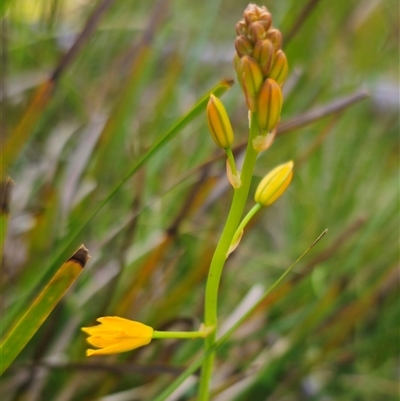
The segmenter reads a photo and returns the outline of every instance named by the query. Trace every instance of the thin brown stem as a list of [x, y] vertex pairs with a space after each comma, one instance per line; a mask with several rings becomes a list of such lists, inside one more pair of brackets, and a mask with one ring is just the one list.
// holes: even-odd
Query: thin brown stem
[[290, 42], [310, 15], [317, 5], [320, 0], [309, 0], [309, 2], [305, 5], [300, 13], [296, 19], [292, 27], [289, 31], [289, 32], [283, 35], [285, 39], [285, 46]]
[[63, 55], [59, 61], [56, 67], [53, 71], [50, 77], [51, 81], [58, 81], [61, 75], [76, 57], [79, 52], [84, 44], [89, 38], [92, 34], [97, 26], [99, 22], [104, 15], [107, 10], [108, 10], [115, 0], [103, 0], [94, 10], [87, 21], [83, 29], [76, 39], [74, 43], [68, 51], [68, 52]]

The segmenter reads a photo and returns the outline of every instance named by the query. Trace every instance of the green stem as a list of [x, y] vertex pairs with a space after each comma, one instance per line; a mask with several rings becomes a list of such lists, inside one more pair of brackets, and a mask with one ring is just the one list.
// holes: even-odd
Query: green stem
[[227, 155], [228, 161], [229, 164], [232, 172], [232, 174], [236, 175], [237, 173], [236, 166], [233, 154], [231, 148], [226, 148], [225, 150]]
[[[227, 253], [232, 242], [233, 237], [240, 222], [247, 199], [254, 168], [258, 152], [253, 149], [252, 142], [253, 138], [258, 134], [258, 128], [254, 112], [251, 115], [249, 140], [247, 146], [245, 157], [241, 174], [242, 186], [235, 190], [233, 199], [228, 217], [225, 226], [211, 262], [209, 273], [206, 286], [205, 299], [205, 315], [204, 322], [207, 327], [210, 326], [217, 328], [217, 320], [218, 290], [223, 267], [225, 263]], [[206, 401], [209, 399], [209, 384], [212, 372], [215, 352], [209, 352], [203, 363], [200, 383], [198, 401]], [[216, 338], [216, 330], [205, 339], [205, 351], [207, 352], [212, 348]]]
[[153, 335], [152, 338], [155, 339], [167, 339], [171, 338], [184, 339], [203, 338], [207, 336], [210, 332], [210, 330], [203, 329], [205, 330], [197, 331], [186, 331], [188, 332], [182, 331], [153, 331]]
[[247, 214], [242, 221], [238, 227], [233, 238], [232, 243], [232, 244], [236, 242], [240, 235], [240, 234], [250, 220], [262, 206], [262, 204], [258, 203], [253, 206], [253, 207]]
[[213, 352], [224, 344], [241, 325], [261, 304], [266, 298], [284, 279], [300, 261], [317, 243], [326, 233], [329, 230], [325, 229], [320, 235], [306, 251], [277, 279], [272, 286], [267, 289], [259, 300], [240, 318], [236, 322], [224, 335], [219, 338], [207, 352], [203, 354], [188, 366], [182, 374], [178, 377], [161, 392], [157, 396], [153, 401], [165, 401], [188, 377], [196, 372], [208, 355], [209, 353]]

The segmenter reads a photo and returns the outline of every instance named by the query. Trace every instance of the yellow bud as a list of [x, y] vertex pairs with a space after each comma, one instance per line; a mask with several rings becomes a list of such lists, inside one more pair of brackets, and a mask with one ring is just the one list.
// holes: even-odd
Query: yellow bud
[[269, 74], [269, 78], [275, 80], [278, 84], [282, 86], [288, 74], [288, 63], [287, 58], [285, 54], [282, 50], [280, 50], [276, 53], [275, 58], [270, 71]]
[[239, 35], [241, 36], [236, 37], [234, 44], [235, 44], [235, 48], [240, 57], [241, 56], [249, 55], [252, 53], [253, 49], [253, 44], [250, 39], [243, 35]]
[[275, 53], [273, 45], [271, 41], [267, 39], [267, 40], [258, 41], [255, 45], [254, 49], [253, 54], [254, 59], [260, 64], [264, 77], [267, 77], [269, 74], [272, 66], [274, 54]]
[[219, 147], [224, 149], [229, 148], [232, 144], [234, 140], [234, 136], [233, 131], [228, 115], [224, 106], [220, 99], [219, 99], [212, 94], [211, 93], [209, 101], [207, 105], [207, 118], [209, 129], [213, 138], [215, 142]]
[[276, 29], [270, 29], [267, 33], [266, 38], [270, 40], [271, 40], [272, 43], [274, 47], [275, 51], [277, 51], [281, 48], [282, 42], [282, 35], [280, 31]]
[[264, 82], [259, 93], [256, 104], [257, 120], [260, 128], [264, 130], [270, 131], [275, 128], [278, 123], [280, 119], [280, 115], [283, 101], [282, 92], [280, 87], [278, 83], [272, 79], [268, 78]]
[[274, 202], [282, 195], [289, 185], [291, 181], [293, 173], [293, 163], [294, 162], [290, 161], [275, 168], [263, 178], [259, 184], [255, 194], [255, 202], [262, 204], [264, 206], [269, 206]]
[[256, 103], [257, 95], [261, 87], [264, 77], [260, 65], [252, 58], [248, 56], [245, 56], [240, 59], [237, 70], [238, 78], [244, 92], [248, 108], [252, 111], [256, 111]]

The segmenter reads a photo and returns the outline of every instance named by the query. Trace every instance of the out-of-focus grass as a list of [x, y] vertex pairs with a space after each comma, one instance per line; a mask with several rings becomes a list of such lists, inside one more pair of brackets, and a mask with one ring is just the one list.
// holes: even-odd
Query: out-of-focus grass
[[[293, 157], [297, 171], [289, 191], [276, 205], [261, 213], [229, 260], [222, 280], [220, 313], [222, 325], [256, 283], [267, 288], [327, 226], [329, 232], [286, 283], [268, 297], [234, 337], [218, 351], [214, 400], [396, 400], [398, 395], [399, 322], [398, 297], [398, 97], [398, 18], [395, 1], [319, 1], [303, 16], [304, 2], [290, 0], [266, 3], [283, 34], [294, 33], [284, 46], [292, 72], [286, 84], [282, 123], [341, 97], [367, 89], [370, 98], [278, 138], [273, 147], [259, 158], [253, 187], [269, 168]], [[51, 274], [41, 266], [49, 266], [72, 235], [155, 142], [208, 90], [223, 78], [234, 78], [232, 64], [234, 27], [247, 3], [227, 1], [187, 2], [174, 0], [153, 2], [113, 2], [86, 41], [59, 77], [49, 101], [44, 105], [21, 147], [2, 176], [14, 179], [2, 268], [2, 333], [35, 295], [37, 278]], [[84, 339], [78, 330], [103, 314], [116, 314], [152, 325], [157, 329], [196, 329], [201, 321], [204, 283], [211, 255], [223, 225], [231, 194], [225, 190], [224, 163], [222, 158], [202, 166], [218, 154], [207, 130], [205, 117], [198, 117], [123, 185], [70, 246], [75, 249], [83, 239], [93, 257], [80, 278], [1, 380], [1, 400], [111, 400], [152, 399], [186, 367], [201, 348], [201, 341], [154, 342], [147, 347], [124, 355], [89, 359], [84, 358]], [[14, 0], [2, 22], [1, 129], [4, 144], [14, 133], [39, 87], [46, 81], [83, 28], [97, 4], [56, 0], [37, 4], [37, 10], [27, 12], [26, 3]], [[232, 117], [238, 143], [245, 139], [247, 121], [243, 98], [237, 85], [223, 98]], [[190, 399], [195, 393], [190, 385], [180, 399]]]

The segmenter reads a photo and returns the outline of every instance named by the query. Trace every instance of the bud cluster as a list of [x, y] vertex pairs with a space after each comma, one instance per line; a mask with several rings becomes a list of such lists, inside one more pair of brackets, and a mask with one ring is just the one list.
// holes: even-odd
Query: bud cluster
[[272, 131], [278, 123], [283, 102], [281, 88], [288, 74], [288, 64], [286, 56], [281, 49], [282, 41], [282, 35], [280, 31], [272, 27], [272, 17], [266, 7], [249, 4], [243, 13], [244, 19], [238, 22], [236, 26], [237, 35], [235, 42], [236, 53], [234, 57], [234, 66], [241, 86], [244, 92], [248, 108], [251, 112], [256, 112], [259, 125], [262, 130]]

